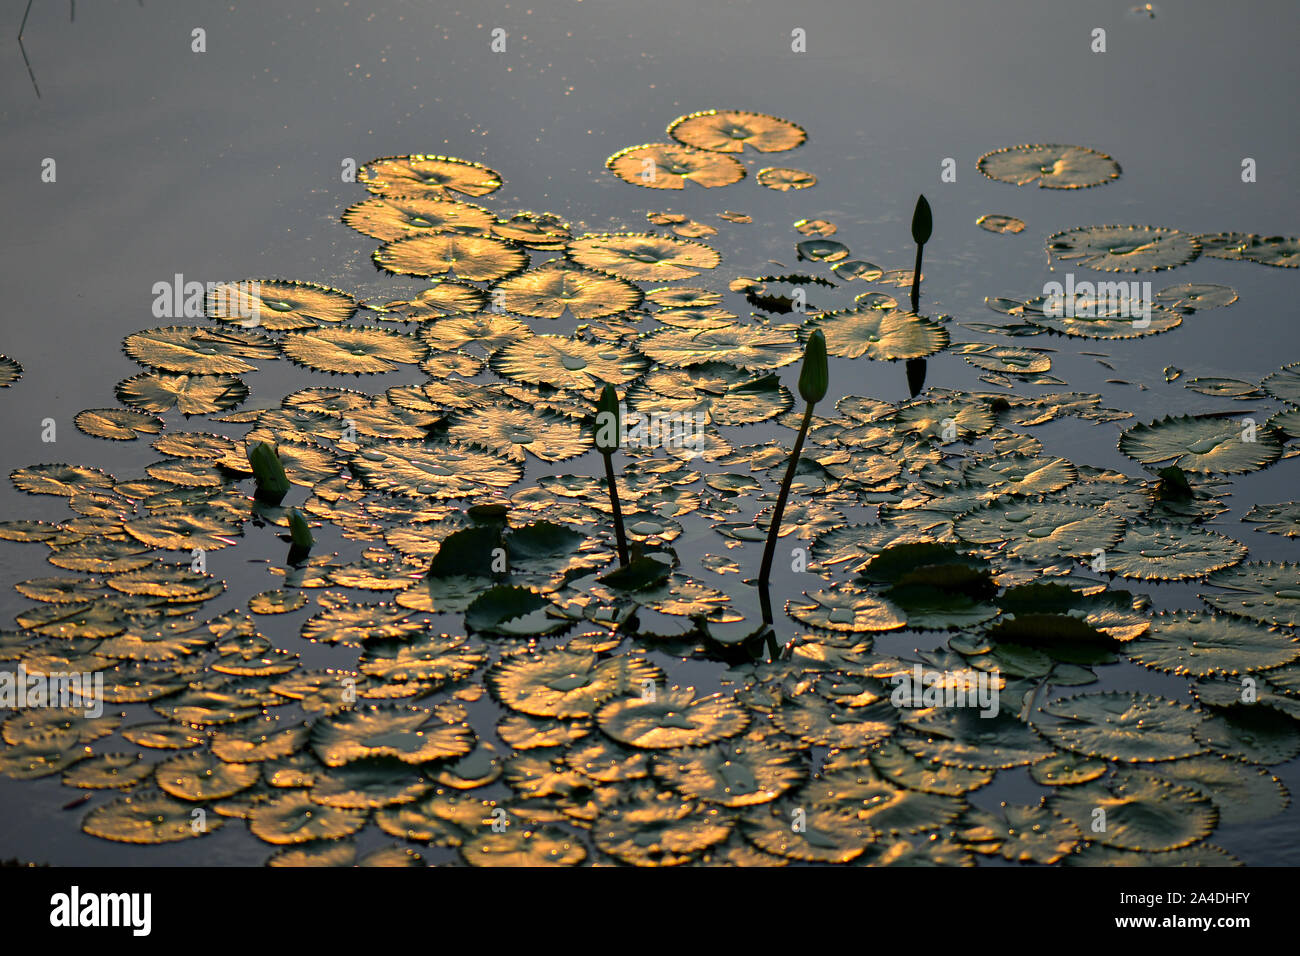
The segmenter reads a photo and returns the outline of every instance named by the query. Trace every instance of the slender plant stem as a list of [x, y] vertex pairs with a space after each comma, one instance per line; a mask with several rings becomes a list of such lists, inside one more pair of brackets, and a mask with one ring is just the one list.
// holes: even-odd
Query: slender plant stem
[[617, 493], [614, 472], [612, 466], [612, 454], [603, 455], [605, 466], [607, 482], [614, 519], [615, 531], [620, 564], [625, 567], [629, 564], [629, 557], [620, 503]]
[[814, 406], [810, 402], [806, 408], [773, 514], [760, 572], [759, 581], [760, 587], [767, 588], [784, 509], [807, 432], [810, 426]]
[[23, 36], [29, 13], [34, 0], [28, 0], [17, 37], [23, 59], [29, 73], [30, 78], [37, 96], [40, 98], [41, 96], [34, 73], [23, 42]]
[[921, 280], [923, 252], [924, 245], [919, 243], [917, 248], [914, 271], [914, 276], [911, 291], [911, 306], [914, 313], [918, 311], [920, 282]]

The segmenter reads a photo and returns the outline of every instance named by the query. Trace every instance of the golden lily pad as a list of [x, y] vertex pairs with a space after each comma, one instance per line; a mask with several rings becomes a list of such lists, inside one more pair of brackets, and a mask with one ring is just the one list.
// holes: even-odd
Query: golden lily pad
[[237, 374], [256, 370], [246, 359], [272, 359], [276, 357], [275, 344], [269, 337], [248, 330], [236, 328], [216, 329], [201, 327], [172, 326], [133, 333], [124, 339], [123, 348], [130, 357], [147, 366], [167, 372], [190, 374]]
[[761, 186], [778, 191], [788, 191], [805, 189], [814, 186], [817, 182], [817, 177], [813, 174], [799, 169], [778, 167], [769, 167], [759, 170], [756, 176], [756, 180]]
[[307, 602], [306, 596], [299, 590], [283, 589], [278, 588], [260, 592], [249, 599], [248, 606], [253, 613], [265, 615], [287, 613], [297, 610], [304, 606]]
[[430, 234], [484, 235], [490, 233], [496, 220], [486, 209], [467, 203], [437, 199], [392, 197], [369, 199], [349, 207], [342, 216], [343, 222], [359, 232], [388, 242], [408, 236]]
[[492, 230], [494, 235], [533, 249], [555, 251], [563, 248], [570, 238], [571, 230], [569, 224], [554, 214], [529, 212], [525, 211], [494, 223]]
[[160, 763], [156, 770], [157, 783], [160, 789], [176, 798], [191, 801], [207, 801], [231, 796], [252, 786], [261, 779], [260, 768], [253, 764], [241, 764], [227, 763], [210, 754], [199, 753], [178, 755]]
[[410, 300], [398, 300], [386, 302], [379, 310], [382, 318], [393, 314], [406, 321], [425, 322], [446, 317], [462, 316], [480, 311], [488, 300], [484, 292], [465, 283], [443, 280], [435, 280], [435, 284], [419, 293]]
[[460, 851], [466, 862], [473, 866], [482, 867], [500, 866], [519, 867], [574, 866], [585, 860], [586, 851], [581, 843], [559, 828], [549, 827], [525, 828], [522, 823], [498, 833], [491, 831], [481, 833], [464, 843]]
[[601, 850], [622, 862], [640, 866], [671, 866], [685, 863], [704, 850], [725, 841], [731, 830], [732, 822], [715, 807], [678, 800], [651, 798], [615, 805], [602, 813], [592, 826], [595, 843]]
[[1023, 231], [1026, 225], [1024, 221], [1015, 217], [999, 214], [986, 214], [979, 217], [975, 223], [988, 232], [1000, 234], [1017, 234]]
[[17, 469], [10, 473], [10, 478], [16, 488], [31, 494], [49, 494], [69, 497], [79, 493], [96, 489], [111, 489], [115, 483], [113, 477], [97, 468], [59, 464], [40, 464]]
[[62, 781], [65, 786], [94, 790], [107, 789], [129, 789], [144, 781], [153, 773], [153, 767], [138, 754], [111, 753], [94, 756], [80, 761], [64, 773]]
[[367, 823], [368, 811], [324, 806], [312, 801], [306, 792], [299, 790], [289, 790], [253, 808], [248, 818], [249, 830], [262, 841], [275, 845], [288, 845], [306, 843], [317, 840], [336, 840], [357, 833]]
[[673, 367], [689, 367], [711, 362], [722, 362], [748, 369], [775, 369], [792, 363], [800, 357], [795, 336], [790, 333], [773, 329], [735, 326], [728, 328], [697, 330], [667, 328], [651, 333], [638, 341], [638, 346], [642, 352], [659, 363]]
[[431, 789], [432, 785], [415, 770], [405, 765], [369, 764], [358, 763], [332, 769], [318, 776], [309, 794], [312, 801], [323, 806], [367, 810], [412, 803]]
[[534, 334], [528, 326], [516, 319], [506, 316], [467, 316], [442, 320], [432, 327], [421, 331], [420, 336], [431, 349], [438, 351], [462, 348], [469, 345], [477, 345], [490, 355], [506, 345]]
[[1272, 266], [1287, 268], [1300, 267], [1300, 240], [1295, 237], [1264, 237], [1252, 234], [1238, 233], [1216, 233], [1196, 237], [1205, 245], [1206, 254], [1216, 258], [1249, 261]]
[[607, 384], [618, 386], [627, 384], [640, 376], [650, 364], [646, 357], [629, 347], [589, 343], [560, 335], [537, 335], [508, 344], [493, 356], [490, 364], [494, 371], [516, 381], [584, 392], [596, 391]]
[[745, 168], [735, 159], [718, 153], [675, 144], [660, 143], [628, 147], [610, 157], [604, 165], [622, 180], [635, 185], [658, 189], [683, 189], [688, 180], [700, 186], [711, 188], [725, 186], [744, 178]]
[[415, 154], [374, 159], [358, 170], [356, 179], [374, 194], [386, 197], [449, 199], [454, 194], [475, 197], [486, 195], [500, 188], [502, 181], [499, 173], [483, 165], [451, 157]]
[[242, 535], [240, 527], [227, 524], [216, 517], [179, 512], [153, 515], [134, 519], [124, 523], [124, 530], [134, 538], [149, 547], [177, 551], [190, 551], [196, 548], [213, 551], [235, 544], [233, 538]]
[[702, 416], [703, 421], [719, 425], [742, 425], [772, 419], [789, 409], [792, 403], [790, 393], [775, 375], [749, 372], [726, 363], [708, 363], [679, 370], [661, 369], [648, 373], [643, 381], [632, 387], [628, 394], [628, 405], [643, 414], [668, 413]]
[[828, 354], [853, 359], [864, 357], [880, 360], [916, 359], [936, 354], [948, 346], [949, 338], [946, 329], [930, 320], [902, 310], [880, 310], [867, 308], [827, 313], [811, 319], [809, 327], [821, 330], [825, 336]]
[[516, 463], [483, 450], [453, 444], [387, 442], [364, 448], [352, 457], [351, 466], [369, 488], [413, 498], [454, 498], [467, 497], [489, 488], [505, 488], [520, 478], [523, 469]]
[[793, 788], [805, 774], [796, 752], [771, 747], [759, 742], [741, 738], [721, 742], [705, 748], [690, 748], [662, 754], [654, 762], [655, 776], [690, 798], [734, 808], [770, 802]]
[[778, 152], [796, 148], [806, 140], [807, 133], [794, 123], [765, 114], [736, 110], [706, 110], [679, 117], [669, 124], [666, 133], [687, 146], [723, 153], [740, 153], [747, 145], [760, 152]]
[[75, 419], [76, 428], [84, 433], [95, 437], [118, 441], [133, 440], [142, 435], [157, 435], [163, 430], [163, 420], [158, 417], [138, 410], [119, 408], [104, 408], [102, 409], [88, 409], [78, 413]]
[[422, 623], [412, 618], [407, 608], [386, 604], [371, 604], [353, 605], [345, 604], [314, 615], [303, 624], [301, 633], [305, 639], [315, 642], [358, 646], [363, 642], [409, 637], [424, 629]]
[[157, 791], [145, 791], [126, 796], [92, 810], [83, 821], [82, 828], [87, 834], [111, 841], [136, 844], [162, 844], [200, 837], [219, 829], [226, 822], [214, 814], [208, 814], [201, 825], [193, 814], [194, 806]]
[[242, 403], [248, 397], [248, 387], [241, 379], [227, 375], [173, 375], [156, 372], [147, 372], [119, 382], [114, 391], [121, 402], [136, 409], [157, 414], [175, 408], [184, 415], [210, 414], [231, 409]]
[[421, 681], [433, 683], [440, 686], [457, 682], [468, 678], [486, 661], [486, 657], [467, 642], [464, 637], [425, 634], [412, 637], [397, 635], [394, 641], [371, 642], [358, 662], [359, 670], [372, 678], [393, 682]]
[[[356, 313], [357, 303], [354, 297], [342, 291], [314, 283], [280, 280], [261, 280], [253, 279], [217, 286], [207, 297], [206, 314], [213, 319], [274, 331], [315, 327], [321, 323], [336, 324], [344, 321]], [[231, 302], [237, 303], [234, 309], [229, 306]]]
[[804, 603], [793, 599], [786, 606], [786, 612], [795, 619], [809, 626], [842, 633], [862, 633], [883, 632], [901, 629], [907, 624], [906, 619], [899, 610], [887, 602], [876, 598], [867, 592], [847, 587], [824, 589], [803, 595], [810, 600]]
[[594, 654], [557, 649], [504, 660], [488, 672], [486, 681], [503, 704], [522, 713], [542, 717], [570, 718], [591, 716], [600, 705], [614, 697], [639, 692], [648, 683], [651, 688], [664, 677], [661, 671], [643, 659], [616, 658], [600, 661]]
[[377, 266], [389, 273], [427, 277], [453, 273], [461, 280], [487, 281], [501, 278], [524, 267], [528, 260], [527, 254], [503, 240], [482, 236], [447, 234], [417, 235], [393, 241], [379, 248], [372, 256]]
[[510, 312], [531, 317], [558, 319], [567, 311], [577, 319], [584, 320], [604, 317], [635, 308], [641, 302], [641, 293], [635, 286], [615, 276], [587, 269], [558, 260], [551, 260], [537, 267], [497, 283], [492, 292], [501, 297], [502, 306]]
[[702, 270], [716, 267], [721, 258], [717, 251], [702, 243], [645, 234], [616, 233], [580, 236], [570, 242], [567, 251], [570, 258], [581, 266], [601, 272], [606, 272], [624, 279], [661, 282], [692, 278]]
[[383, 329], [367, 327], [340, 327], [289, 333], [283, 338], [281, 345], [286, 355], [297, 364], [317, 370], [342, 374], [374, 374], [394, 371], [399, 364], [415, 364], [427, 354], [427, 348], [414, 337]]
[[700, 746], [743, 733], [750, 719], [741, 707], [732, 700], [719, 695], [697, 698], [693, 688], [658, 688], [652, 696], [615, 700], [603, 706], [596, 716], [599, 726], [610, 737], [629, 746], [652, 749], [668, 749], [685, 746]]
[[875, 839], [873, 831], [850, 811], [841, 808], [800, 806], [787, 800], [763, 805], [752, 810], [741, 818], [742, 831], [748, 840], [766, 852], [795, 861], [814, 863], [846, 863], [860, 856]]
[[319, 718], [313, 726], [310, 746], [327, 767], [339, 767], [360, 759], [392, 758], [407, 764], [421, 764], [468, 754], [473, 748], [474, 735], [467, 725], [442, 720], [430, 710], [408, 706], [386, 707], [371, 706], [347, 711], [335, 717]]
[[529, 408], [500, 405], [494, 407], [455, 415], [448, 422], [447, 434], [454, 440], [481, 446], [510, 459], [523, 462], [527, 452], [544, 461], [554, 462], [580, 455], [593, 445], [592, 431], [574, 420]]

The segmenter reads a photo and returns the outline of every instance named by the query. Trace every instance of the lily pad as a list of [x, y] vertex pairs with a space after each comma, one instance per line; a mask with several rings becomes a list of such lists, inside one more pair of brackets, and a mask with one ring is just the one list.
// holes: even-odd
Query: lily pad
[[1011, 146], [988, 153], [978, 159], [977, 167], [987, 178], [1020, 186], [1035, 184], [1042, 188], [1057, 189], [1076, 189], [1100, 185], [1117, 179], [1120, 174], [1119, 164], [1108, 155], [1085, 147], [1051, 144]]
[[746, 145], [760, 152], [779, 152], [795, 148], [805, 141], [807, 134], [802, 128], [791, 122], [766, 114], [737, 110], [706, 110], [679, 117], [669, 124], [666, 133], [687, 146], [723, 153], [741, 153]]
[[657, 189], [684, 189], [687, 180], [708, 189], [729, 185], [742, 179], [746, 170], [736, 159], [714, 152], [680, 145], [659, 143], [628, 147], [616, 153], [606, 161], [606, 167], [621, 179], [634, 185]]
[[1200, 247], [1194, 236], [1172, 229], [1142, 226], [1107, 226], [1083, 227], [1055, 234], [1047, 238], [1048, 257], [1102, 271], [1115, 272], [1142, 272], [1168, 269], [1188, 263], [1200, 255]]
[[1229, 416], [1210, 415], [1192, 416], [1185, 415], [1177, 417], [1167, 416], [1150, 424], [1134, 426], [1123, 433], [1118, 444], [1121, 452], [1147, 465], [1173, 465], [1190, 472], [1221, 474], [1236, 474], [1258, 470], [1267, 466], [1281, 457], [1281, 448], [1275, 434], [1266, 428], [1254, 429]]

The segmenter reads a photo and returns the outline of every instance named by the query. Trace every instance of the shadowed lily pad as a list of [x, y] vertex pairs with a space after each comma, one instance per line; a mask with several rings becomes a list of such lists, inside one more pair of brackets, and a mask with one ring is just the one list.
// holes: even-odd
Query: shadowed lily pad
[[1230, 593], [1210, 593], [1200, 595], [1211, 606], [1227, 612], [1266, 623], [1292, 627], [1300, 626], [1300, 564], [1264, 562], [1253, 562], [1216, 572], [1209, 577], [1206, 583], [1217, 588], [1227, 589]]
[[1047, 807], [1074, 823], [1088, 839], [1116, 849], [1155, 853], [1187, 847], [1208, 835], [1217, 823], [1217, 814], [1211, 802], [1195, 790], [1170, 783], [1161, 777], [1132, 775], [1109, 782], [1099, 781], [1061, 789], [1047, 800]]
[[1267, 428], [1252, 429], [1229, 416], [1208, 415], [1194, 416], [1183, 415], [1178, 417], [1169, 416], [1153, 422], [1134, 426], [1123, 433], [1118, 444], [1121, 452], [1147, 465], [1173, 465], [1190, 472], [1236, 474], [1258, 470], [1277, 460], [1282, 452], [1276, 435]]
[[988, 153], [978, 159], [977, 167], [987, 178], [1020, 186], [1033, 184], [1050, 189], [1079, 189], [1103, 184], [1119, 178], [1120, 168], [1116, 161], [1106, 154], [1083, 147], [1051, 144], [1011, 146]]
[[1082, 695], [1055, 700], [1043, 708], [1046, 713], [1063, 718], [1063, 723], [1040, 725], [1040, 731], [1059, 746], [1088, 756], [1131, 763], [1170, 760], [1202, 753], [1205, 748], [1192, 736], [1206, 717], [1204, 713], [1166, 698], [1133, 692], [1108, 692]]
[[1247, 547], [1227, 537], [1210, 531], [1177, 525], [1134, 525], [1130, 526], [1124, 538], [1106, 552], [1106, 570], [1124, 577], [1145, 580], [1184, 580], [1202, 577], [1212, 572], [1239, 563], [1246, 555]]
[[162, 844], [203, 836], [220, 828], [226, 822], [214, 814], [208, 815], [202, 826], [196, 826], [192, 814], [193, 806], [156, 791], [144, 791], [124, 797], [92, 810], [83, 821], [82, 828], [86, 833], [111, 841], [138, 844]]
[[1195, 237], [1172, 229], [1142, 226], [1093, 226], [1074, 229], [1052, 235], [1047, 240], [1048, 256], [1072, 264], [1079, 264], [1096, 270], [1112, 272], [1142, 272], [1168, 269], [1188, 263], [1200, 255], [1200, 247]]

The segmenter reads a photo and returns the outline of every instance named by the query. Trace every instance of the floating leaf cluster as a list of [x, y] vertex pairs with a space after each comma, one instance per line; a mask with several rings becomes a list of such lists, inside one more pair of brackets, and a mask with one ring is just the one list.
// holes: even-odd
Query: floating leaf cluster
[[[625, 231], [585, 233], [553, 213], [495, 206], [503, 175], [473, 160], [416, 154], [365, 163], [357, 180], [372, 195], [349, 206], [342, 221], [371, 240], [385, 294], [367, 300], [317, 282], [260, 279], [252, 321], [210, 296], [206, 324], [143, 329], [124, 338], [124, 353], [144, 368], [116, 386], [118, 404], [77, 414], [80, 433], [146, 451], [130, 474], [61, 461], [13, 468], [14, 489], [66, 501], [66, 517], [0, 521], [0, 537], [47, 559], [14, 585], [23, 605], [0, 636], [0, 671], [102, 678], [100, 717], [73, 701], [8, 706], [0, 722], [0, 774], [19, 780], [51, 778], [85, 794], [84, 833], [129, 845], [201, 840], [224, 827], [245, 829], [272, 865], [787, 865], [971, 865], [984, 856], [1020, 864], [1236, 863], [1210, 841], [1219, 824], [1275, 818], [1290, 797], [1271, 769], [1300, 755], [1300, 565], [1258, 559], [1216, 525], [1234, 478], [1294, 458], [1300, 373], [1289, 365], [1257, 382], [1191, 377], [1201, 396], [1281, 404], [1271, 420], [1183, 412], [1147, 423], [1069, 386], [1053, 349], [956, 337], [950, 315], [902, 307], [893, 294], [923, 278], [854, 252], [850, 231], [813, 215], [794, 223], [796, 266], [765, 277], [724, 275], [720, 228], [664, 211]], [[707, 110], [672, 121], [666, 142], [625, 148], [606, 162], [618, 179], [645, 188], [727, 187], [747, 178], [743, 158], [799, 148], [808, 134], [790, 121], [749, 111]], [[1106, 271], [1155, 272], [1205, 256], [1295, 266], [1295, 240], [1112, 225], [1065, 230], [1047, 240], [1054, 260]], [[989, 300], [1018, 324], [988, 330], [1122, 341], [1172, 329], [1237, 300], [1228, 287], [1184, 282], [1159, 292], [1147, 326], [1114, 312], [1052, 316], [1041, 298]], [[1079, 146], [1022, 146], [984, 155], [978, 166], [991, 180], [1070, 191], [1116, 179], [1115, 160]], [[613, 496], [592, 453], [594, 409], [609, 387], [630, 420], [687, 419], [703, 428], [697, 444], [620, 439]], [[1070, 420], [1115, 433], [1126, 473], [1055, 455], [1046, 425]], [[808, 343], [824, 343], [831, 371], [799, 383], [808, 423], [783, 520], [773, 517], [794, 428], [795, 365]], [[771, 595], [744, 579], [770, 533], [806, 585]], [[992, 390], [888, 386], [930, 360], [982, 377]], [[1244, 520], [1270, 535], [1300, 535], [1295, 501], [1254, 506]], [[1037, 796], [992, 812], [978, 791], [1027, 772]], [[753, 178], [771, 189], [802, 191], [817, 177], [790, 167], [762, 166]], [[287, 395], [249, 387], [259, 368], [279, 360], [298, 383]], [[1200, 605], [1156, 608], [1165, 582], [1183, 582]], [[629, 560], [617, 557], [611, 502], [620, 502]], [[1018, 219], [984, 216], [985, 230], [1018, 233]], [[279, 498], [264, 493], [271, 458], [283, 472]], [[254, 585], [231, 569], [245, 558], [262, 563]], [[0, 356], [0, 385], [22, 372]]]

